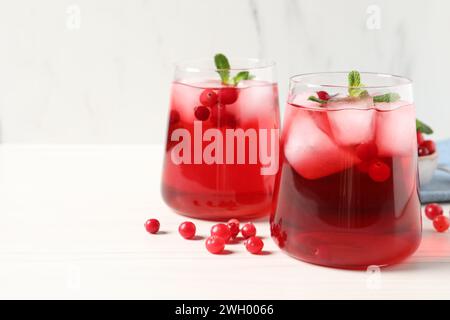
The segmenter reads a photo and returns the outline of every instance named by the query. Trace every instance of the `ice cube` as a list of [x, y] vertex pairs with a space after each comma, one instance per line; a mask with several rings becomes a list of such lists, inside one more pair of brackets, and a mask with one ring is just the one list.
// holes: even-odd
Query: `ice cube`
[[326, 133], [319, 128], [314, 120], [308, 112], [301, 112], [293, 119], [286, 136], [286, 142], [284, 146], [284, 153], [287, 160], [298, 174], [308, 179], [316, 179], [333, 174], [350, 167], [360, 162], [355, 155], [345, 149], [338, 146], [333, 141]]
[[[330, 129], [329, 122], [327, 116], [326, 108], [322, 107], [319, 103], [309, 100], [309, 96], [316, 96], [316, 92], [305, 92], [295, 95], [290, 98], [290, 103], [298, 107], [299, 110], [311, 109], [315, 110], [309, 113], [312, 117], [318, 127], [323, 131], [328, 134], [330, 134]], [[287, 112], [292, 108], [287, 108], [285, 117], [291, 116]]]
[[333, 137], [338, 144], [344, 146], [352, 146], [370, 141], [374, 138], [375, 128], [376, 112], [372, 109], [373, 105], [372, 98], [368, 97], [369, 98], [348, 98], [335, 101], [330, 101], [327, 106], [328, 110], [328, 118]]
[[260, 81], [250, 80], [246, 82], [248, 86], [240, 89], [238, 99], [235, 104], [229, 106], [231, 108], [237, 108], [241, 119], [244, 123], [248, 121], [252, 122], [255, 119], [259, 119], [262, 117], [273, 116], [276, 114], [278, 105], [278, 90], [276, 85]]
[[376, 142], [380, 156], [396, 156], [400, 155], [405, 156], [410, 156], [414, 154], [416, 145], [415, 122], [415, 112], [414, 107], [406, 102], [389, 103], [391, 110], [387, 110], [388, 106], [381, 104], [377, 104], [377, 109], [386, 110], [377, 112]]

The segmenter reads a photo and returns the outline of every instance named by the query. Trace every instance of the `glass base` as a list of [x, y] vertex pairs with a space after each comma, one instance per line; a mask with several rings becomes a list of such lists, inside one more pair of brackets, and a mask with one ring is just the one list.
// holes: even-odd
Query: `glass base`
[[209, 220], [226, 221], [233, 218], [247, 220], [260, 218], [268, 216], [272, 209], [272, 194], [252, 193], [227, 194], [223, 193], [213, 194], [198, 194], [182, 192], [170, 187], [163, 186], [162, 191], [163, 198], [166, 204], [170, 207], [177, 213], [181, 215], [197, 219]]
[[278, 246], [286, 253], [292, 257], [302, 261], [321, 266], [341, 269], [358, 270], [366, 270], [370, 266], [384, 267], [396, 264], [402, 261], [414, 253], [420, 245], [421, 239], [420, 233], [412, 232], [407, 234], [374, 236], [370, 235], [345, 233], [327, 233], [327, 238], [332, 241], [323, 241], [323, 233], [314, 234], [313, 233], [298, 235], [296, 241], [285, 239], [283, 243], [279, 237], [273, 237]]

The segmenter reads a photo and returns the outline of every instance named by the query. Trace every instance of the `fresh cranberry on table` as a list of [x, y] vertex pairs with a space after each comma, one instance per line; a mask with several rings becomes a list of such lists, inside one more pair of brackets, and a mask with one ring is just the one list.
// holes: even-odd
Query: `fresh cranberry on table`
[[232, 235], [228, 225], [227, 225], [223, 223], [221, 223], [214, 225], [211, 229], [211, 236], [217, 236], [223, 238], [226, 243], [229, 242], [230, 239]]
[[224, 250], [225, 246], [225, 241], [223, 238], [216, 236], [211, 236], [209, 237], [208, 237], [205, 243], [205, 245], [208, 251], [213, 254], [218, 254], [222, 252]]
[[188, 221], [180, 224], [178, 230], [181, 236], [186, 239], [193, 239], [195, 236], [196, 231], [196, 227], [194, 223]]
[[239, 220], [235, 219], [230, 219], [227, 223], [227, 225], [230, 231], [232, 240], [233, 239], [236, 238], [240, 231], [239, 224], [240, 226], [240, 224]]
[[264, 244], [260, 237], [254, 236], [252, 236], [245, 241], [246, 250], [253, 254], [258, 254], [262, 251]]
[[439, 204], [435, 203], [431, 203], [431, 204], [426, 205], [425, 210], [425, 214], [428, 219], [432, 220], [436, 217], [440, 215], [443, 215], [443, 210], [441, 206]]
[[256, 235], [256, 230], [255, 226], [251, 223], [247, 223], [242, 227], [241, 232], [242, 236], [246, 239], [250, 238], [251, 237]]
[[440, 216], [436, 216], [433, 220], [433, 225], [436, 231], [440, 232], [444, 232], [448, 230], [450, 225], [450, 219], [447, 217], [443, 215], [438, 215]]
[[160, 225], [159, 221], [156, 219], [148, 219], [145, 223], [144, 225], [147, 232], [152, 233], [150, 234], [155, 234], [159, 231]]

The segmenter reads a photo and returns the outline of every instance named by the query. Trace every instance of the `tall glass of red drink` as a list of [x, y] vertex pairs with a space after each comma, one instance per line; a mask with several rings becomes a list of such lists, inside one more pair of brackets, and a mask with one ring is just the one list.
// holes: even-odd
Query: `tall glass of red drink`
[[178, 213], [196, 218], [209, 219], [252, 218], [267, 215], [271, 212], [275, 180], [279, 165], [279, 122], [278, 91], [274, 76], [274, 63], [257, 59], [229, 59], [219, 54], [213, 59], [187, 61], [176, 65], [175, 79], [172, 85], [168, 130], [162, 182], [162, 192], [165, 202]]
[[281, 141], [281, 176], [278, 183], [277, 204], [271, 216], [271, 233], [276, 243], [291, 256], [315, 264], [346, 269], [363, 269], [372, 265], [383, 266], [393, 264], [412, 254], [419, 245], [421, 237], [421, 219], [417, 185], [417, 161], [415, 119], [411, 81], [397, 76], [354, 72], [348, 73], [327, 73], [302, 75], [291, 78], [290, 89]]

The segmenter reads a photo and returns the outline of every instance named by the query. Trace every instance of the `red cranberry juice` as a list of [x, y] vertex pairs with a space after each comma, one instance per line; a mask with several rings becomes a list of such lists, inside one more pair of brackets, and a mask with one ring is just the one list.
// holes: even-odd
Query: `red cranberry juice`
[[[248, 139], [245, 143], [245, 162], [238, 163], [237, 141], [234, 146], [234, 157], [232, 162], [226, 162], [226, 139], [223, 137], [223, 163], [209, 163], [200, 155], [214, 139], [202, 139], [199, 162], [194, 163], [194, 144], [209, 129], [216, 129], [225, 138], [227, 129], [255, 130], [259, 139], [264, 138], [258, 133], [260, 129], [279, 129], [278, 91], [275, 84], [252, 80], [242, 82], [238, 88], [226, 88], [216, 82], [209, 82], [189, 84], [177, 82], [173, 83], [167, 141], [163, 171], [162, 192], [165, 202], [176, 211], [181, 214], [197, 218], [210, 219], [248, 218], [268, 215], [271, 210], [276, 173], [269, 175], [261, 175], [261, 161], [251, 162], [249, 153], [252, 146]], [[191, 163], [174, 163], [171, 152], [179, 142], [172, 139], [174, 131], [181, 128], [186, 129], [191, 137]], [[195, 128], [201, 123], [202, 129], [199, 135]], [[277, 134], [277, 147], [279, 138]]]
[[421, 225], [420, 206], [416, 184], [417, 172], [417, 159], [415, 125], [415, 111], [413, 105], [391, 106], [381, 105], [372, 109], [348, 110], [311, 109], [288, 104], [282, 138], [282, 165], [278, 191], [271, 220], [271, 231], [276, 243], [290, 255], [310, 263], [341, 268], [362, 269], [372, 265], [384, 266], [398, 262], [413, 253], [419, 245], [421, 236]]

